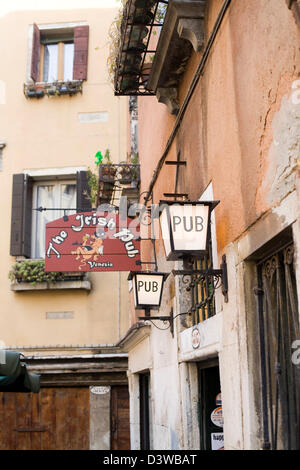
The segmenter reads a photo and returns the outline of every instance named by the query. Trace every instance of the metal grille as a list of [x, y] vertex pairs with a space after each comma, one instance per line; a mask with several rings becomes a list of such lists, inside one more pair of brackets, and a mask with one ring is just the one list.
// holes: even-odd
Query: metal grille
[[[214, 286], [214, 278], [209, 274], [205, 276], [194, 280], [191, 291], [192, 303], [192, 313], [193, 325], [195, 325], [206, 320], [214, 315], [215, 315]], [[210, 240], [208, 254], [203, 259], [194, 261], [193, 269], [198, 270], [207, 270], [213, 268], [212, 263], [212, 245]]]
[[298, 365], [292, 363], [293, 345], [294, 340], [300, 339], [296, 284], [293, 262], [294, 249], [292, 243], [258, 264], [258, 270], [259, 288], [257, 292], [259, 296], [259, 320], [262, 386], [263, 434], [263, 448], [273, 450], [278, 449], [291, 450], [300, 448], [300, 370]]

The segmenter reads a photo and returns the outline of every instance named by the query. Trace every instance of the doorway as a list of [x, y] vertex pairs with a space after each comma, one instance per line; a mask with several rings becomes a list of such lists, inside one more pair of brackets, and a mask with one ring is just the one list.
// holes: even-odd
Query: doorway
[[140, 450], [150, 450], [150, 414], [151, 410], [150, 403], [150, 373], [144, 373], [139, 375], [139, 380], [140, 402]]
[[112, 386], [111, 389], [111, 450], [130, 450], [130, 436], [129, 413], [129, 393], [128, 386]]
[[220, 381], [219, 370], [219, 366], [214, 362], [212, 366], [203, 368], [202, 363], [197, 363], [198, 373], [199, 400], [198, 405], [198, 412], [200, 432], [200, 450], [224, 450], [223, 416], [222, 409], [222, 402]]
[[297, 364], [293, 363], [293, 342], [299, 339], [300, 333], [298, 313], [296, 280], [294, 265], [294, 246], [292, 242], [275, 250], [257, 262], [258, 289], [255, 290], [258, 300], [258, 317], [260, 348], [261, 395], [262, 415], [262, 427], [263, 433], [262, 448], [274, 450], [298, 450], [300, 445], [300, 370]]

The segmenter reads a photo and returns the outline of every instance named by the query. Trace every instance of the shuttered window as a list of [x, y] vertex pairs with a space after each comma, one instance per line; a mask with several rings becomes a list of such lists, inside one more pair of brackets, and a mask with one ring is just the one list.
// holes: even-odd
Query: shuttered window
[[33, 43], [32, 50], [31, 71], [31, 77], [35, 82], [39, 81], [40, 67], [40, 31], [37, 25], [35, 23], [33, 26]]
[[13, 177], [12, 213], [11, 220], [11, 243], [10, 254], [16, 256], [23, 256], [30, 259], [31, 253], [31, 234], [32, 212], [32, 190], [33, 180], [28, 175], [20, 174], [15, 174]]
[[[23, 256], [26, 258], [31, 258], [34, 251], [32, 248], [32, 218], [33, 210], [35, 208], [35, 201], [33, 201], [33, 193], [34, 179], [28, 175], [22, 173], [13, 175], [12, 202], [11, 227], [11, 233], [10, 254], [13, 256]], [[89, 211], [91, 208], [90, 202], [87, 196], [89, 194], [89, 190], [87, 182], [87, 176], [85, 171], [81, 171], [76, 173], [76, 206], [79, 211]]]
[[88, 183], [87, 172], [85, 171], [79, 171], [81, 172], [77, 172], [77, 178], [76, 182], [77, 188], [77, 200], [76, 204], [78, 213], [79, 212], [84, 212], [89, 211], [92, 209], [90, 199], [86, 196], [90, 194], [90, 189]]
[[70, 28], [64, 28], [57, 30], [40, 30], [35, 23], [33, 26], [33, 40], [31, 62], [31, 77], [34, 82], [42, 81], [51, 83], [57, 80], [62, 80], [66, 81], [75, 80], [87, 80], [88, 54], [89, 30], [89, 25]]
[[73, 76], [75, 80], [87, 80], [87, 73], [88, 51], [89, 26], [81, 26], [74, 28], [74, 59], [73, 72]]

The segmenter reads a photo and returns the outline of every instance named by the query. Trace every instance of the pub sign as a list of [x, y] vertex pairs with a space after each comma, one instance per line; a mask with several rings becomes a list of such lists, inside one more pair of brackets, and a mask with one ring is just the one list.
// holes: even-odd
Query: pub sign
[[123, 271], [140, 270], [140, 253], [140, 230], [138, 220], [127, 217], [123, 218], [114, 212], [84, 212], [63, 217], [46, 224], [45, 263], [45, 271], [71, 272]]

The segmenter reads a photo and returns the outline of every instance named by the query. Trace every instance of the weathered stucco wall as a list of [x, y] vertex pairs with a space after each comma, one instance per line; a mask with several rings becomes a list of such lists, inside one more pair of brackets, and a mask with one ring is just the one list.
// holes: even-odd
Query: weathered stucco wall
[[[278, 203], [293, 187], [291, 175], [298, 154], [297, 135], [299, 138], [299, 107], [294, 104], [291, 96], [299, 84], [295, 81], [299, 75], [299, 30], [290, 11], [284, 2], [256, 0], [252, 2], [233, 2], [222, 26], [206, 67], [183, 123], [179, 137], [179, 144], [187, 154], [190, 162], [182, 179], [182, 188], [188, 190], [192, 199], [199, 197], [209, 181], [213, 182], [215, 198], [222, 201], [216, 211], [218, 232], [218, 242], [220, 250], [242, 233], [273, 205]], [[195, 178], [196, 171], [200, 178]]]
[[[182, 159], [188, 159], [188, 166], [180, 170], [180, 192], [188, 192], [191, 199], [197, 199], [212, 180], [215, 196], [222, 201], [217, 209], [218, 245], [220, 250], [242, 233], [273, 205], [278, 203], [286, 193], [293, 189], [293, 178], [290, 174], [298, 157], [299, 117], [299, 108], [296, 104], [299, 72], [299, 30], [291, 12], [281, 0], [255, 0], [251, 2], [241, 1], [232, 3], [219, 32], [202, 77], [193, 96], [168, 159], [176, 158], [176, 153], [180, 150]], [[155, 103], [154, 99], [140, 98], [139, 116], [144, 124], [140, 134], [140, 152], [143, 164], [142, 176], [149, 180], [162, 153], [174, 119], [163, 105]], [[175, 185], [175, 172], [164, 166], [153, 191], [157, 199]], [[181, 104], [185, 95], [200, 54], [194, 54], [189, 63], [179, 94]], [[209, 31], [222, 2], [212, 2], [207, 27]], [[288, 142], [282, 136], [291, 130]]]
[[[177, 409], [169, 410], [167, 425], [182, 419], [180, 445], [199, 446], [199, 440], [193, 439], [192, 434], [198, 426], [198, 418], [194, 415], [197, 398], [197, 373], [189, 373], [190, 361], [202, 361], [212, 355], [219, 357], [224, 418], [225, 449], [260, 449], [259, 384], [258, 358], [253, 353], [258, 351], [258, 339], [252, 335], [256, 328], [256, 306], [253, 290], [256, 284], [255, 267], [247, 258], [287, 227], [292, 226], [294, 234], [299, 295], [299, 224], [300, 60], [300, 31], [291, 12], [284, 0], [233, 0], [222, 24], [205, 67], [184, 117], [167, 159], [173, 161], [180, 150], [182, 160], [187, 160], [187, 166], [180, 169], [178, 192], [187, 192], [192, 200], [198, 199], [211, 182], [214, 199], [221, 201], [215, 211], [217, 234], [218, 256], [226, 252], [229, 278], [229, 302], [225, 304], [221, 292], [216, 293], [222, 320], [219, 340], [207, 345], [190, 356], [182, 356], [182, 346], [178, 343], [180, 366], [181, 389], [175, 388], [175, 402], [181, 403], [187, 416], [181, 416]], [[147, 190], [154, 170], [170, 134], [174, 120], [165, 107], [151, 98], [139, 98], [140, 132], [140, 156], [144, 178], [142, 190]], [[154, 202], [158, 203], [164, 192], [175, 192], [175, 170], [164, 165], [154, 187]], [[181, 106], [201, 55], [194, 53], [189, 62], [179, 92]], [[155, 418], [157, 423], [164, 426], [166, 412], [160, 406], [170, 376], [160, 375], [162, 389], [156, 393]], [[210, 32], [223, 1], [217, 0], [209, 2], [206, 30]], [[167, 269], [161, 243], [156, 244], [160, 267]], [[160, 346], [157, 333], [151, 328], [156, 356]], [[178, 338], [172, 339], [167, 333], [164, 340], [171, 350]], [[173, 357], [167, 357], [170, 374], [179, 374], [172, 366]], [[166, 299], [159, 314], [169, 314], [169, 305]], [[213, 334], [214, 323], [208, 320], [205, 328]], [[169, 443], [167, 436], [162, 436], [162, 445], [167, 447]], [[157, 373], [158, 363], [153, 365], [153, 376]]]
[[[116, 8], [83, 9], [69, 10], [70, 2], [65, 2], [66, 10], [13, 12], [0, 18], [1, 67], [0, 74], [0, 140], [6, 143], [3, 153], [3, 169], [0, 173], [0, 208], [3, 226], [0, 249], [2, 266], [0, 277], [0, 337], [7, 346], [35, 345], [40, 346], [55, 345], [114, 344], [129, 326], [129, 308], [127, 274], [111, 273], [97, 273], [89, 277], [94, 287], [90, 293], [83, 291], [51, 291], [15, 293], [11, 291], [8, 273], [15, 258], [9, 257], [12, 185], [12, 175], [27, 170], [35, 170], [47, 168], [84, 167], [94, 168], [94, 155], [99, 150], [110, 148], [112, 159], [117, 162], [126, 159], [128, 102], [127, 98], [115, 98], [108, 76], [106, 64], [108, 52], [107, 31], [116, 13]], [[23, 92], [29, 57], [29, 27], [35, 22], [39, 24], [75, 23], [85, 21], [89, 26], [88, 79], [83, 84], [83, 93], [74, 96], [46, 97], [39, 99], [26, 99]], [[107, 113], [104, 122], [93, 122], [86, 119], [79, 120], [79, 114], [98, 113]], [[73, 319], [46, 319], [46, 312], [73, 312]]]

